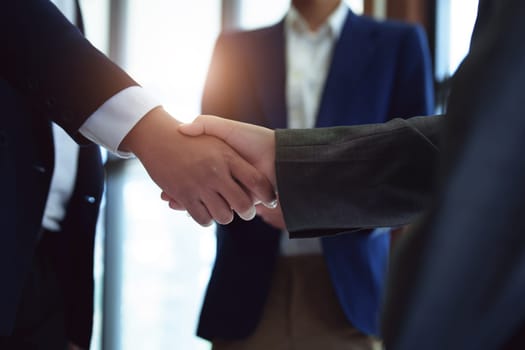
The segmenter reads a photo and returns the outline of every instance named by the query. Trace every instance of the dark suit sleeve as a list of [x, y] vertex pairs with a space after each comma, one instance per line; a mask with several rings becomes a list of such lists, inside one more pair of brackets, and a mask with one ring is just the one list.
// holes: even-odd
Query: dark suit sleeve
[[55, 121], [73, 136], [86, 119], [104, 102], [116, 93], [125, 88], [136, 84], [130, 77], [90, 44], [74, 26], [47, 0], [18, 0], [16, 1], [2, 1], [0, 13], [0, 45], [2, 49], [0, 59], [0, 77], [7, 80], [18, 92], [26, 97], [32, 109], [44, 118]]
[[521, 0], [481, 0], [478, 22], [469, 54], [453, 78], [447, 115], [446, 140], [442, 148], [444, 159], [441, 168], [443, 179], [436, 193], [431, 210], [424, 221], [402, 241], [391, 264], [383, 326], [383, 334], [387, 348], [392, 350], [525, 349], [525, 235], [525, 164], [523, 154], [525, 147], [525, 121], [523, 109], [523, 93], [525, 89], [525, 24], [525, 3]]
[[435, 167], [439, 157], [439, 137], [444, 116], [392, 120], [388, 123], [303, 130], [276, 130], [276, 169], [279, 195], [286, 223], [292, 237], [303, 237], [332, 234], [353, 229], [384, 227], [393, 227], [413, 222], [426, 205], [432, 189]]

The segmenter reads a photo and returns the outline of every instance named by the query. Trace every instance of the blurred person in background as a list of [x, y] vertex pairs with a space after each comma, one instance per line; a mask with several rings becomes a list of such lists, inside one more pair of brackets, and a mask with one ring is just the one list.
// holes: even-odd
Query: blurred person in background
[[399, 118], [384, 123], [314, 129], [272, 129], [211, 116], [201, 116], [192, 123], [178, 128], [188, 135], [212, 135], [222, 138], [265, 173], [277, 187], [286, 225], [292, 238], [330, 235], [372, 227], [396, 226], [414, 223], [398, 244], [390, 265], [381, 331], [387, 349], [394, 350], [513, 350], [525, 348], [525, 235], [525, 164], [522, 153], [525, 146], [525, 120], [523, 116], [523, 93], [525, 86], [525, 24], [525, 2], [518, 0], [480, 0], [469, 52], [452, 78], [446, 116]]
[[[429, 50], [424, 32], [419, 26], [391, 21], [381, 22], [354, 14], [341, 0], [293, 0], [290, 9], [282, 21], [269, 27], [250, 31], [235, 31], [221, 34], [217, 40], [202, 100], [202, 113], [222, 116], [271, 128], [307, 128], [383, 122], [398, 116], [426, 115], [433, 112], [433, 82]], [[213, 350], [260, 349], [376, 349], [380, 347], [378, 321], [389, 252], [390, 233], [388, 229], [367, 230], [359, 233], [312, 239], [290, 240], [280, 210], [266, 209], [259, 205], [259, 217], [249, 222], [236, 219], [230, 224], [217, 226], [217, 255], [202, 307], [197, 334], [213, 342]]]

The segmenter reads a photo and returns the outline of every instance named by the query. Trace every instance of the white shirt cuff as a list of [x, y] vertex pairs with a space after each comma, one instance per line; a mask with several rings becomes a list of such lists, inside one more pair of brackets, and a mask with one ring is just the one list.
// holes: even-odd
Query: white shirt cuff
[[92, 141], [102, 146], [121, 158], [129, 158], [134, 156], [129, 152], [123, 152], [118, 150], [120, 144], [124, 138], [135, 125], [151, 110], [161, 105], [158, 101], [149, 94], [141, 86], [131, 86], [117, 93], [100, 106], [84, 123], [79, 130], [82, 135]]

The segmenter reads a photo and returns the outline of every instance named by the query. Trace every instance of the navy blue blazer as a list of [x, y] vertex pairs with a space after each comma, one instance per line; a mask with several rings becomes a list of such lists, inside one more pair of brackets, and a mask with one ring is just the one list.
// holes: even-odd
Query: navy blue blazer
[[64, 283], [68, 338], [85, 347], [89, 345], [93, 308], [93, 246], [96, 223], [103, 185], [103, 170], [98, 146], [85, 142], [77, 133], [78, 128], [103, 102], [117, 92], [136, 83], [84, 39], [80, 31], [65, 19], [48, 0], [18, 0], [1, 2], [0, 9], [0, 112], [0, 223], [0, 336], [9, 335], [12, 331], [21, 291], [28, 273], [41, 224], [54, 164], [54, 150], [50, 121], [56, 122], [72, 136], [84, 143], [79, 152], [78, 174], [59, 240], [53, 240], [53, 258], [59, 267], [59, 280]]
[[[335, 49], [323, 92], [315, 127], [385, 122], [394, 117], [407, 117], [433, 113], [433, 83], [429, 50], [424, 32], [419, 26], [391, 21], [381, 22], [362, 16], [357, 16], [350, 11]], [[217, 255], [202, 307], [197, 334], [206, 339], [237, 339], [250, 335], [258, 324], [268, 293], [279, 248], [280, 231], [271, 227], [258, 218], [248, 222], [237, 218], [230, 224], [217, 227]], [[284, 21], [272, 26], [254, 31], [222, 33], [217, 40], [202, 100], [202, 113], [222, 116], [275, 128], [286, 128], [287, 115], [285, 99], [285, 56]], [[363, 231], [358, 233], [346, 234], [322, 238], [322, 247], [335, 290], [347, 319], [357, 328], [368, 334], [378, 334], [378, 321], [389, 250], [389, 234], [380, 234], [374, 231]]]

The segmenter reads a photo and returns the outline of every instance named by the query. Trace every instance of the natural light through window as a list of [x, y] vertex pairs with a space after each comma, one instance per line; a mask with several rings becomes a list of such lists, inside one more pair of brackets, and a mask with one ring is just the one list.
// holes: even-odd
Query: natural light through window
[[168, 0], [129, 0], [128, 39], [126, 44], [128, 60], [126, 64], [133, 77], [135, 77], [161, 100], [165, 108], [177, 118], [182, 121], [189, 121], [196, 117], [199, 111], [201, 94], [214, 42], [220, 28], [220, 0], [192, 0], [191, 6], [184, 2]]
[[478, 0], [457, 0], [453, 1], [450, 1], [450, 13], [449, 62], [449, 66], [448, 73], [451, 74], [455, 71], [467, 53], [468, 53], [470, 40], [475, 21], [477, 14]]
[[[123, 189], [125, 224], [123, 244], [123, 277], [122, 284], [121, 347], [126, 350], [159, 349], [183, 349], [200, 350], [209, 349], [209, 343], [196, 337], [195, 333], [200, 307], [215, 255], [215, 236], [213, 227], [200, 227], [184, 212], [170, 210], [160, 199], [160, 190], [150, 179], [140, 164], [136, 162], [126, 170], [126, 181]], [[199, 114], [202, 91], [214, 43], [220, 29], [220, 0], [193, 0], [189, 2], [166, 0], [128, 0], [128, 8], [125, 67], [138, 82], [159, 99], [166, 110], [181, 121], [191, 121]]]

